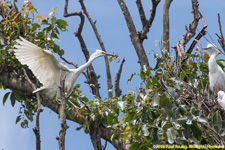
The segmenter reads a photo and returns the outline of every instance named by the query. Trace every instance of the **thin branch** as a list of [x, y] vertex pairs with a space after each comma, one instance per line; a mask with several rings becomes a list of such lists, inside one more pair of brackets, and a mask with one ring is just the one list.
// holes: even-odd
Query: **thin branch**
[[[126, 21], [128, 29], [129, 29], [129, 33], [132, 43], [133, 44], [137, 54], [139, 61], [141, 64], [142, 65], [147, 65], [145, 66], [149, 67], [149, 62], [143, 46], [142, 44], [142, 40], [140, 40], [144, 38], [140, 38], [147, 35], [145, 34], [144, 36], [145, 30], [141, 30], [143, 31], [143, 33], [139, 33], [140, 35], [140, 37], [137, 33], [136, 28], [134, 24], [133, 20], [129, 11], [124, 0], [118, 0], [118, 3], [122, 11]], [[147, 22], [146, 26], [148, 25], [150, 21], [148, 21], [148, 24]]]
[[58, 93], [59, 91], [60, 93], [60, 99], [59, 101], [61, 102], [60, 109], [61, 126], [61, 128], [59, 132], [59, 138], [58, 136], [59, 146], [59, 150], [65, 150], [65, 139], [66, 131], [69, 127], [67, 126], [66, 119], [66, 106], [67, 100], [65, 94], [64, 88], [65, 84], [65, 77], [66, 77], [62, 72], [64, 71], [60, 70], [60, 75], [61, 73], [60, 80], [60, 84]]
[[[79, 0], [79, 1], [81, 5], [81, 7], [84, 13], [88, 19], [92, 27], [98, 41], [100, 45], [102, 50], [106, 52], [106, 50], [102, 40], [101, 39], [95, 24], [97, 22], [93, 22], [93, 21], [90, 16], [84, 4], [83, 0]], [[112, 82], [111, 77], [110, 68], [107, 56], [105, 56], [104, 59], [105, 59], [106, 69], [107, 78], [108, 92], [108, 97], [109, 99], [112, 98], [112, 93], [111, 95], [110, 90], [112, 87]]]
[[176, 75], [179, 76], [180, 74], [181, 67], [183, 59], [185, 55], [185, 47], [186, 45], [190, 40], [196, 33], [195, 33], [197, 28], [199, 19], [200, 19], [199, 14], [198, 5], [199, 7], [198, 1], [196, 0], [192, 0], [193, 19], [191, 25], [190, 23], [189, 28], [186, 27], [187, 32], [185, 34], [179, 41], [175, 48], [176, 54]]
[[225, 53], [225, 44], [224, 37], [222, 31], [222, 27], [220, 19], [220, 15], [218, 12], [218, 22], [219, 24], [220, 36], [217, 37], [219, 37], [218, 42], [219, 42], [221, 46]]
[[142, 43], [144, 39], [147, 39], [147, 34], [149, 31], [151, 27], [154, 20], [156, 14], [156, 10], [158, 5], [161, 0], [152, 0], [152, 4], [151, 15], [149, 19], [148, 18], [147, 22], [140, 33], [139, 34], [141, 42]]
[[147, 21], [144, 10], [142, 4], [141, 0], [136, 0], [136, 2], [139, 12], [140, 17], [142, 24], [143, 27], [146, 25]]
[[121, 74], [123, 65], [125, 61], [125, 59], [123, 59], [121, 63], [120, 67], [117, 74], [116, 73], [115, 81], [114, 86], [115, 84], [115, 96], [118, 97], [121, 95], [122, 91], [119, 86]]
[[[76, 32], [74, 32], [75, 35], [78, 39], [80, 43], [82, 51], [85, 57], [86, 61], [88, 61], [90, 56], [84, 40], [81, 33], [82, 33], [83, 28], [84, 24], [85, 18], [82, 12], [76, 12], [68, 13], [68, 0], [65, 0], [64, 11], [64, 17], [79, 16], [81, 21], [80, 22], [78, 29]], [[100, 97], [99, 86], [98, 80], [99, 76], [97, 76], [92, 65], [91, 65], [88, 67], [89, 69], [90, 70], [86, 69], [86, 74], [83, 72], [87, 80], [85, 83], [90, 84], [88, 85], [92, 84], [95, 86], [91, 86], [92, 91], [93, 95], [97, 95], [95, 96]], [[79, 66], [75, 65], [73, 65], [77, 68]]]
[[[207, 31], [206, 30], [207, 26], [204, 26], [202, 29], [195, 38], [196, 40], [200, 40], [205, 34], [206, 36]], [[187, 54], [191, 54], [194, 48], [197, 43], [197, 41], [193, 40], [192, 44], [191, 44], [186, 53]], [[188, 58], [189, 57], [185, 57], [182, 62], [182, 64], [186, 62]]]
[[168, 50], [166, 51], [170, 52], [170, 48], [169, 33], [170, 30], [169, 25], [169, 9], [171, 4], [173, 0], [165, 0], [163, 7], [163, 42], [164, 40], [163, 45], [163, 49]]
[[[34, 132], [36, 137], [36, 150], [40, 150], [41, 148], [40, 132], [40, 127], [39, 122], [40, 114], [43, 110], [41, 107], [41, 100], [39, 92], [34, 93], [36, 94], [37, 99], [38, 103], [38, 107], [36, 117], [36, 127], [34, 128], [33, 129]], [[26, 75], [27, 80], [30, 84], [32, 86], [33, 90], [36, 90], [37, 89], [35, 85], [35, 83], [34, 85], [27, 74], [26, 70], [23, 68], [21, 69], [23, 70], [25, 77]]]

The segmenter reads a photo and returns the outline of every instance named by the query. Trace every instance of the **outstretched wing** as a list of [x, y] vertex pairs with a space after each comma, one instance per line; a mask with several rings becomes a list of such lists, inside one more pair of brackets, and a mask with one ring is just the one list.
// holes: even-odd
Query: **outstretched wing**
[[16, 50], [14, 48], [16, 58], [21, 62], [21, 64], [27, 65], [32, 71], [33, 73], [39, 80], [43, 85], [43, 87], [48, 87], [52, 86], [56, 84], [59, 85], [60, 79], [60, 69], [64, 70], [65, 71], [69, 71], [69, 68], [58, 61], [54, 56], [51, 51], [47, 50], [44, 50], [41, 48], [21, 37], [19, 38], [22, 40], [17, 40], [15, 41], [20, 44], [15, 45]]

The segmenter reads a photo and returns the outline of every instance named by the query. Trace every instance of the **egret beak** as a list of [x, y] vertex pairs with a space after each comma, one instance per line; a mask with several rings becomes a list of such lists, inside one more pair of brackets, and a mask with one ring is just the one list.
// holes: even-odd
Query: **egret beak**
[[208, 50], [210, 48], [205, 47], [207, 48], [201, 48], [204, 50]]
[[109, 56], [114, 56], [115, 58], [115, 55], [105, 53], [107, 54], [104, 55]]

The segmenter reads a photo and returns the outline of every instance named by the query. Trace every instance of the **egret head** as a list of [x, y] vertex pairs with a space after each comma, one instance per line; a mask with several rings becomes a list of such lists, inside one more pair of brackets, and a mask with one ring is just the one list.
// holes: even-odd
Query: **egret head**
[[223, 97], [225, 93], [224, 92], [220, 90], [218, 93], [218, 98], [220, 101]]
[[210, 52], [211, 53], [216, 53], [217, 54], [218, 53], [218, 49], [214, 44], [208, 43], [207, 48], [202, 48]]
[[93, 60], [99, 57], [104, 56], [113, 56], [115, 55], [108, 54], [105, 52], [101, 50], [99, 50], [97, 49], [95, 53], [94, 53], [90, 56], [90, 60]]

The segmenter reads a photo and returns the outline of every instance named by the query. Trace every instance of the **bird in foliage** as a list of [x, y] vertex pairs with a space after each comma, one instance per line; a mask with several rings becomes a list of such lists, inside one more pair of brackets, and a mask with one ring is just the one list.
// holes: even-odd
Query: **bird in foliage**
[[30, 68], [33, 73], [43, 86], [33, 91], [33, 93], [46, 89], [52, 89], [56, 92], [58, 88], [60, 85], [60, 80], [61, 74], [66, 76], [65, 77], [65, 82], [64, 86], [65, 88], [65, 92], [68, 94], [71, 90], [75, 82], [80, 74], [97, 58], [103, 56], [113, 56], [115, 55], [108, 54], [105, 52], [100, 50], [96, 50], [96, 52], [92, 54], [87, 62], [81, 66], [75, 69], [70, 69], [65, 65], [61, 63], [56, 59], [51, 51], [43, 49], [30, 42], [22, 37], [19, 37], [21, 38], [16, 40], [17, 44], [14, 47], [14, 53], [16, 57], [21, 63], [21, 64], [26, 65]]
[[221, 91], [221, 89], [218, 93], [218, 99], [217, 97], [218, 102], [225, 111], [225, 95], [224, 91]]
[[210, 42], [207, 46], [207, 48], [202, 48], [210, 52], [211, 54], [211, 55], [208, 61], [209, 77], [209, 86], [211, 90], [215, 93], [216, 93], [221, 90], [224, 91], [225, 91], [225, 74], [221, 67], [217, 64], [216, 59], [216, 58], [218, 54], [218, 49], [214, 44], [210, 44]]

